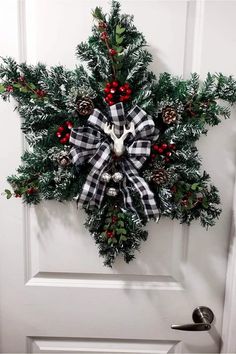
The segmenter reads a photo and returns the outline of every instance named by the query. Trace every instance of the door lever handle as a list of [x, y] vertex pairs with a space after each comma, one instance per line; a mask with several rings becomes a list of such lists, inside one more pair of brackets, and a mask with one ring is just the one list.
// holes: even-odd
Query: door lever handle
[[193, 331], [209, 331], [211, 328], [211, 323], [213, 322], [214, 318], [214, 314], [210, 308], [203, 306], [201, 306], [196, 308], [193, 312], [192, 317], [194, 323], [187, 324], [181, 325], [172, 325], [171, 328], [176, 330]]

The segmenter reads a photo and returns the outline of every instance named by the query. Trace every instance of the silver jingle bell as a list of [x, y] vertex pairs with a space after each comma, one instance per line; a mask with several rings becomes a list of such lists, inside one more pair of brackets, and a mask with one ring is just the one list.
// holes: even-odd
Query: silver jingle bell
[[112, 178], [115, 183], [116, 183], [120, 182], [123, 178], [123, 174], [121, 172], [117, 172], [113, 174]]
[[112, 187], [111, 187], [107, 189], [106, 194], [109, 196], [113, 197], [117, 196], [118, 192], [117, 189], [116, 189]]
[[109, 173], [105, 172], [101, 175], [101, 181], [108, 183], [109, 183], [109, 182], [111, 179], [111, 175]]

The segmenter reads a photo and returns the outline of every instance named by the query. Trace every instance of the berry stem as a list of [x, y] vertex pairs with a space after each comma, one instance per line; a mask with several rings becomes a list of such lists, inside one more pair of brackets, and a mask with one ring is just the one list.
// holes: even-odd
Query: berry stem
[[112, 65], [113, 74], [113, 78], [116, 79], [116, 71], [114, 63], [114, 59], [112, 55], [111, 56], [110, 51], [111, 47], [110, 49], [108, 41], [109, 40], [105, 39], [105, 42], [108, 52]]

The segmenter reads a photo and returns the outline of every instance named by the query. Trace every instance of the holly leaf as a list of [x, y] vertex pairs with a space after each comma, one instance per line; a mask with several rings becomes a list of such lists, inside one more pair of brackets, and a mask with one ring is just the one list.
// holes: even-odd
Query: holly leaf
[[115, 46], [114, 49], [119, 53], [121, 53], [123, 51], [123, 47], [121, 46]]
[[18, 83], [14, 83], [11, 85], [15, 88], [16, 88], [20, 89], [22, 85]]
[[0, 84], [0, 93], [6, 92], [5, 91], [5, 86], [2, 84]]
[[120, 219], [117, 223], [117, 227], [118, 226], [122, 228], [124, 228], [124, 222], [121, 220]]
[[101, 236], [103, 240], [107, 238], [106, 232], [103, 232], [99, 235]]
[[125, 217], [124, 213], [118, 213], [117, 215], [119, 219], [124, 219]]
[[36, 90], [36, 86], [32, 83], [29, 83], [28, 85], [30, 88], [34, 90], [35, 88]]
[[6, 198], [9, 199], [12, 197], [12, 192], [10, 190], [6, 189], [5, 190]]
[[206, 198], [204, 198], [202, 202], [202, 205], [206, 210], [209, 206], [209, 204]]
[[123, 36], [116, 35], [116, 42], [117, 44], [121, 44], [123, 42], [124, 38]]
[[121, 34], [125, 32], [126, 29], [123, 27], [122, 27], [118, 24], [116, 27], [116, 32], [117, 34]]
[[23, 86], [19, 88], [20, 92], [25, 93], [26, 93], [30, 90], [26, 89], [28, 88]]
[[112, 238], [109, 238], [108, 241], [107, 241], [110, 246], [112, 242], [113, 244]]
[[191, 188], [193, 191], [197, 190], [197, 189], [199, 185], [199, 183], [193, 183], [191, 186]]
[[124, 228], [120, 228], [116, 230], [116, 233], [119, 235], [126, 235], [127, 233], [127, 232]]
[[127, 237], [126, 237], [123, 235], [121, 235], [120, 238], [119, 243], [122, 243], [122, 241], [127, 241]]

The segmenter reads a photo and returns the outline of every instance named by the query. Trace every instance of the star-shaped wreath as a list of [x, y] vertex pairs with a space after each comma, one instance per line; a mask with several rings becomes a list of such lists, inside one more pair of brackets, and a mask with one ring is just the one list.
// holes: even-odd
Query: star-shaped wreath
[[25, 63], [17, 64], [13, 58], [4, 58], [0, 70], [0, 95], [6, 101], [12, 96], [17, 103], [18, 112], [23, 119], [22, 130], [30, 147], [22, 156], [23, 162], [16, 174], [7, 178], [12, 188], [4, 190], [7, 197], [23, 198], [27, 204], [36, 204], [43, 200], [54, 199], [60, 201], [76, 200], [87, 212], [86, 225], [98, 246], [100, 255], [104, 257], [106, 265], [111, 266], [117, 255], [122, 254], [126, 262], [132, 260], [142, 240], [146, 240], [147, 232], [142, 228], [150, 218], [168, 217], [188, 224], [198, 218], [203, 226], [212, 226], [220, 213], [218, 191], [210, 182], [209, 175], [201, 170], [201, 161], [195, 144], [202, 134], [206, 134], [209, 126], [217, 125], [222, 117], [229, 118], [230, 108], [220, 105], [218, 99], [234, 104], [236, 100], [236, 81], [230, 76], [208, 74], [202, 84], [197, 74], [192, 74], [188, 80], [173, 77], [167, 73], [161, 74], [158, 80], [147, 68], [152, 58], [146, 47], [144, 36], [134, 27], [132, 16], [120, 14], [120, 4], [113, 0], [110, 14], [105, 14], [98, 6], [93, 13], [95, 23], [92, 35], [87, 43], [81, 43], [77, 48], [77, 57], [86, 63], [86, 67], [81, 65], [71, 72], [60, 65], [49, 69], [42, 64], [30, 66]]

